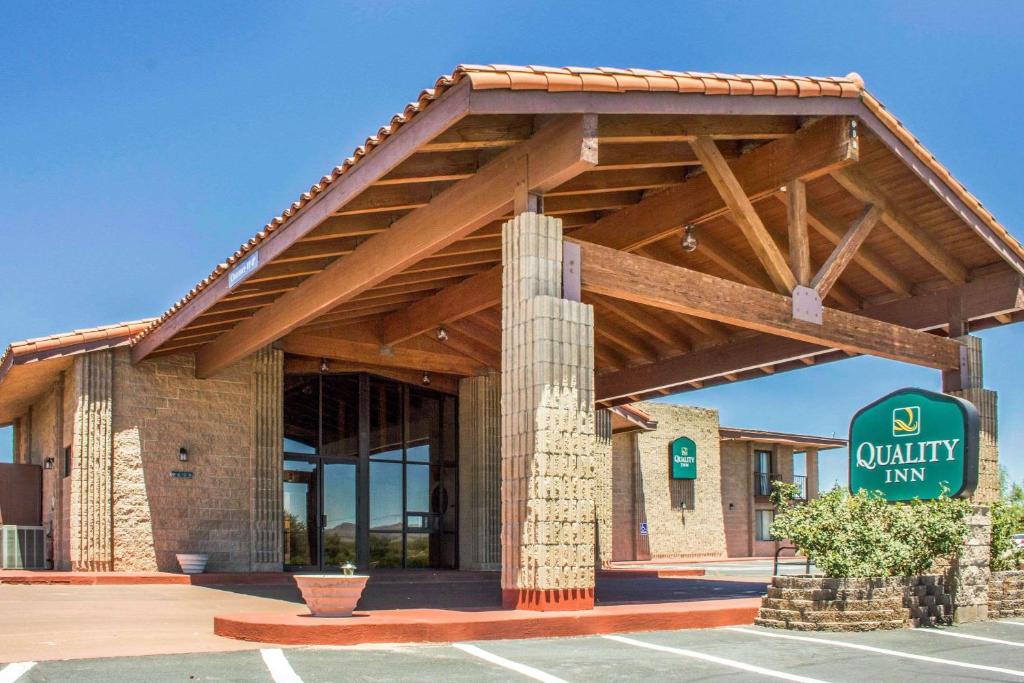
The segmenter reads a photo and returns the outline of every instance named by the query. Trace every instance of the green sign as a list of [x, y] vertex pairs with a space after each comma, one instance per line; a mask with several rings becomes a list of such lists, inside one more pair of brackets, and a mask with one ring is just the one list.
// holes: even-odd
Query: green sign
[[671, 464], [671, 479], [696, 479], [697, 473], [697, 465], [696, 461], [697, 449], [695, 442], [687, 437], [680, 437], [671, 442], [670, 446]]
[[964, 399], [911, 387], [891, 393], [857, 412], [851, 421], [849, 442], [850, 490], [855, 493], [860, 490], [881, 491], [888, 501], [905, 501], [917, 498], [924, 500], [938, 498], [945, 485], [950, 496], [969, 496], [977, 485], [978, 473], [979, 420], [975, 407]]

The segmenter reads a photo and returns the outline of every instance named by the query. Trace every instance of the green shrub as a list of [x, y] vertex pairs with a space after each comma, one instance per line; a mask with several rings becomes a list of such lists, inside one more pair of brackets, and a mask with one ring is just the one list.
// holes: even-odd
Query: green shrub
[[777, 509], [771, 532], [775, 538], [789, 538], [800, 552], [810, 558], [821, 572], [830, 577], [867, 577], [908, 576], [927, 572], [937, 557], [948, 556], [960, 546], [968, 529], [966, 519], [971, 509], [968, 501], [944, 496], [934, 501], [915, 500], [908, 503], [888, 503], [880, 492], [852, 494], [838, 487], [818, 498], [804, 503], [797, 502], [797, 486], [784, 482], [775, 482], [771, 499]]
[[1024, 558], [1024, 550], [1013, 541], [1012, 536], [1017, 533], [1024, 531], [1024, 504], [1020, 501], [1019, 496], [994, 503], [991, 508], [992, 520], [992, 528], [990, 562], [991, 569], [995, 571], [1019, 568]]

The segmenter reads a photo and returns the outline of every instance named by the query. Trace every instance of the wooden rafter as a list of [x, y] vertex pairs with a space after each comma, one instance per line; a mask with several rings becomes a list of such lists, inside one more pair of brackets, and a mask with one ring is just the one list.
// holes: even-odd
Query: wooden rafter
[[882, 209], [882, 220], [888, 228], [922, 258], [953, 283], [964, 283], [968, 278], [967, 269], [952, 255], [944, 249], [921, 228], [907, 213], [888, 197], [886, 193], [862, 173], [844, 170], [833, 172], [833, 178], [849, 192], [863, 203], [876, 205]]
[[910, 329], [833, 309], [824, 309], [824, 323], [820, 325], [792, 318], [792, 301], [788, 297], [680, 267], [653, 263], [650, 259], [583, 242], [582, 247], [582, 285], [585, 290], [661, 308], [819, 345], [874, 355], [939, 369], [960, 367], [959, 342]]
[[805, 286], [809, 284], [811, 277], [810, 255], [807, 214], [806, 185], [804, 181], [798, 179], [789, 183], [786, 187], [787, 221], [789, 237], [789, 261], [794, 276], [798, 284]]
[[[854, 254], [854, 261], [867, 272], [892, 291], [903, 296], [910, 296], [912, 292], [912, 285], [883, 257], [870, 247], [863, 244], [860, 249]], [[807, 213], [808, 225], [833, 245], [838, 245], [845, 234], [845, 229], [839, 221], [821, 207], [809, 203]], [[774, 195], [780, 202], [786, 203], [786, 199], [782, 193]]]
[[509, 149], [471, 177], [457, 183], [438, 195], [426, 206], [401, 218], [385, 232], [375, 235], [346, 257], [335, 262], [203, 349], [197, 355], [196, 371], [199, 377], [208, 377], [225, 367], [405, 269], [506, 213], [510, 208], [515, 187], [521, 180], [522, 158], [529, 157], [529, 176], [527, 181], [531, 189], [543, 191], [553, 188], [593, 166], [597, 160], [595, 133], [596, 117], [585, 115], [565, 117], [552, 122], [520, 147]]
[[485, 369], [484, 364], [456, 353], [445, 353], [400, 347], [384, 348], [372, 343], [304, 333], [292, 333], [280, 339], [280, 348], [287, 353], [383, 366], [403, 368], [468, 376], [478, 374]]
[[740, 228], [754, 252], [778, 290], [787, 293], [792, 291], [796, 284], [796, 280], [785, 258], [764, 225], [738, 179], [710, 137], [700, 136], [691, 143], [707, 174], [732, 214], [732, 218]]
[[810, 286], [823, 298], [828, 294], [846, 267], [851, 261], [873, 228], [879, 222], [882, 211], [874, 205], [868, 205], [851, 225], [825, 262], [811, 281]]

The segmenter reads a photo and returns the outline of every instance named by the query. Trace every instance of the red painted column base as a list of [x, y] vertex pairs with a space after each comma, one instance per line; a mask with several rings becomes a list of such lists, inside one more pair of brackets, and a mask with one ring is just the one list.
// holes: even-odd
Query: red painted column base
[[594, 587], [588, 588], [564, 589], [502, 589], [502, 601], [504, 609], [510, 609], [540, 611], [566, 611], [589, 610], [594, 609]]

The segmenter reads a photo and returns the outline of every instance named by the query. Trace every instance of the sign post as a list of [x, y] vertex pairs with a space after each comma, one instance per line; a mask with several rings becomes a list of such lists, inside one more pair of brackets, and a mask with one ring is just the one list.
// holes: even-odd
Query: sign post
[[697, 472], [697, 465], [696, 461], [697, 447], [694, 441], [687, 437], [681, 437], [672, 441], [670, 445], [670, 455], [671, 479], [696, 480]]
[[890, 501], [928, 500], [938, 498], [945, 488], [949, 496], [968, 497], [977, 486], [980, 430], [978, 413], [973, 404], [961, 398], [920, 389], [908, 388], [894, 392], [863, 408], [855, 414], [851, 422], [849, 443], [850, 491], [856, 493], [861, 490], [879, 491]]

